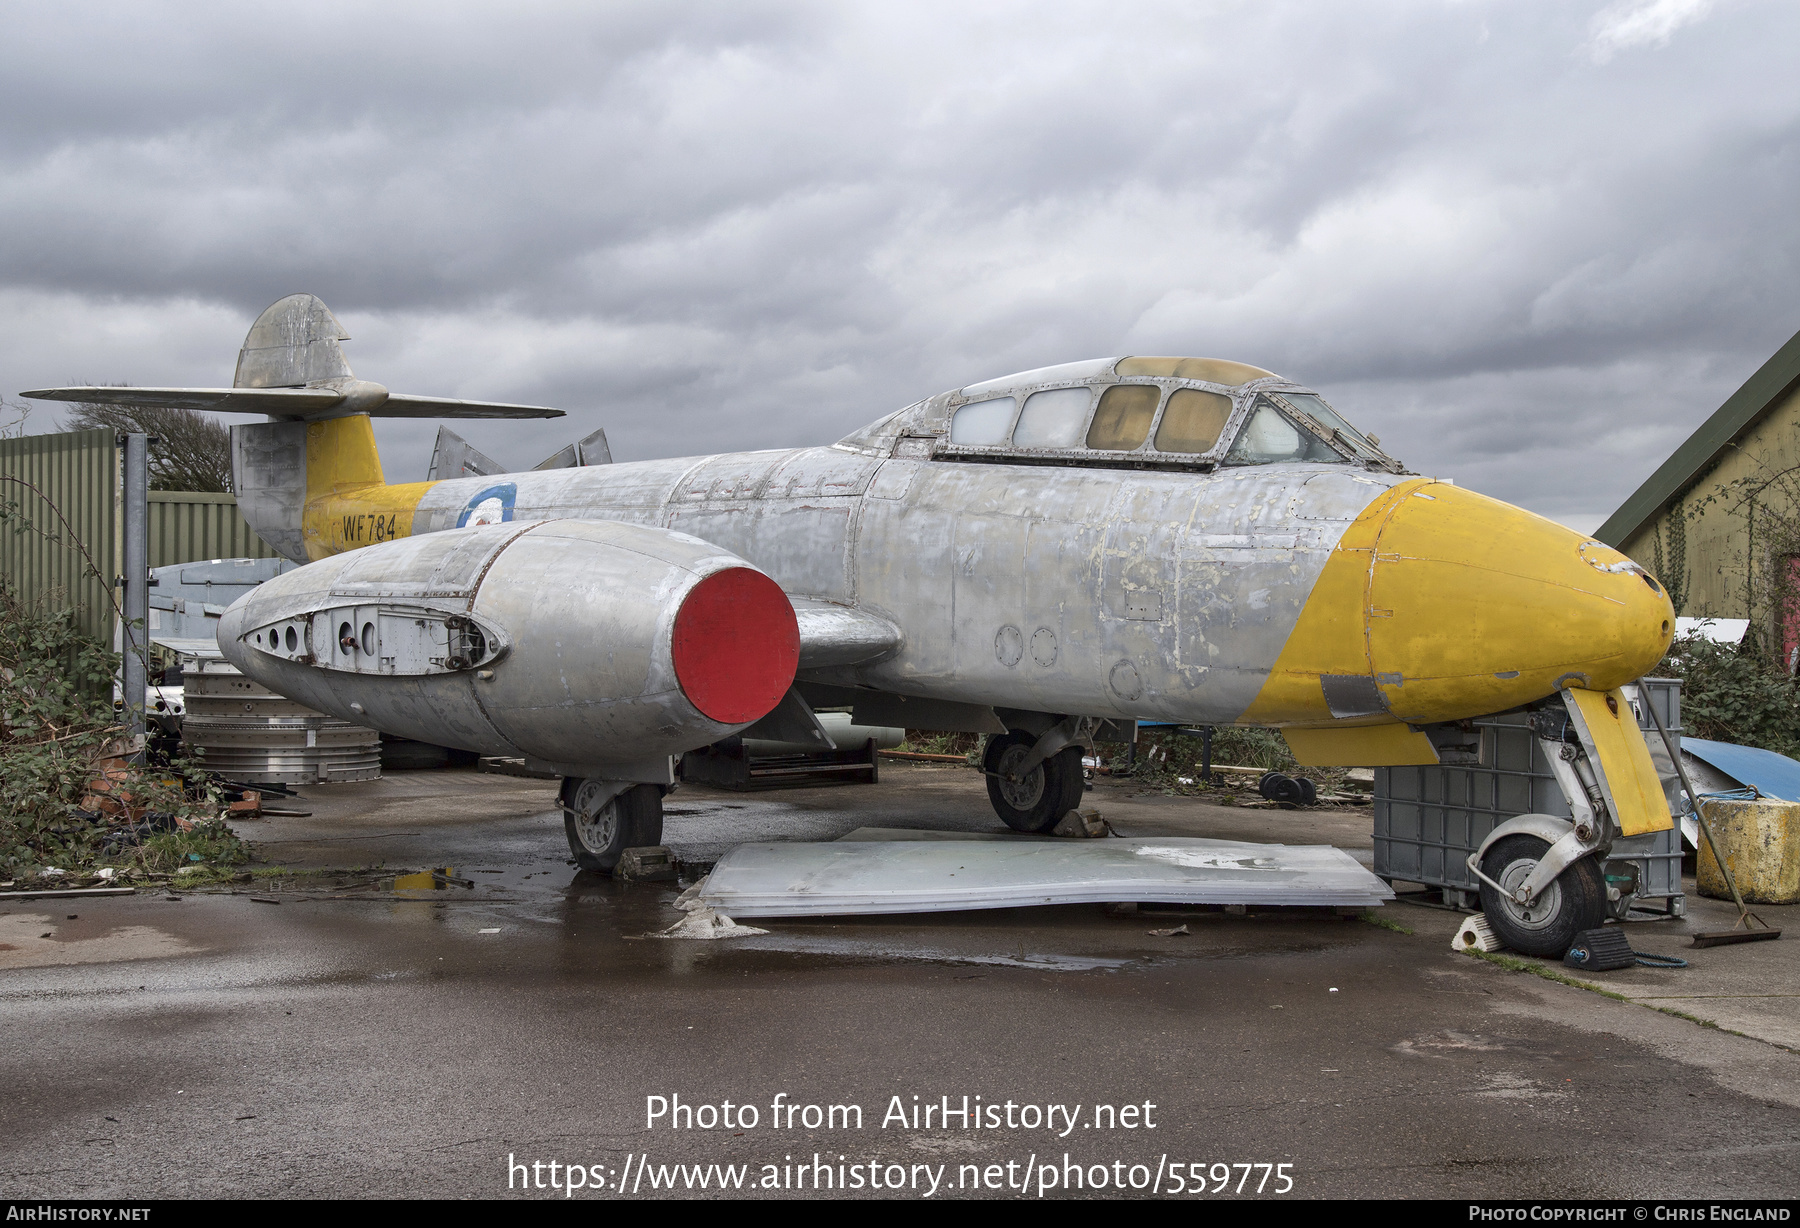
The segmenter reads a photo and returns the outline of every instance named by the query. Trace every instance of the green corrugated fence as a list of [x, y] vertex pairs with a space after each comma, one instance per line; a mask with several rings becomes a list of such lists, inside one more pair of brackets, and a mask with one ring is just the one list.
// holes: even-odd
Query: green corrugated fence
[[113, 638], [115, 614], [111, 583], [119, 572], [119, 458], [114, 431], [105, 428], [0, 440], [0, 569], [26, 601], [46, 600], [60, 607], [74, 607], [83, 631], [108, 643]]
[[[97, 429], [0, 440], [0, 570], [26, 600], [45, 600], [76, 610], [82, 630], [110, 644], [114, 634], [115, 611], [110, 584], [120, 571], [121, 528], [118, 443], [112, 429]], [[272, 557], [277, 553], [252, 531], [229, 494], [153, 491], [149, 493], [150, 567], [226, 557]]]
[[233, 495], [216, 493], [157, 491], [149, 491], [149, 555], [151, 568], [198, 560], [245, 557], [274, 557], [276, 552], [253, 531], [239, 511]]

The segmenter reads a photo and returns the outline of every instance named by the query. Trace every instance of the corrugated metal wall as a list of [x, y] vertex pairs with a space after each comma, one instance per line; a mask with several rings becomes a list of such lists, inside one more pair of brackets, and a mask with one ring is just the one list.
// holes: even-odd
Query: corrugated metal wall
[[251, 529], [230, 494], [162, 491], [149, 491], [149, 555], [151, 568], [198, 560], [246, 557], [275, 557], [276, 552]]
[[[48, 599], [60, 606], [74, 606], [84, 630], [110, 644], [114, 634], [115, 609], [110, 596], [111, 579], [120, 573], [119, 454], [114, 431], [100, 429], [0, 440], [0, 560], [0, 570], [27, 600]], [[273, 557], [276, 553], [252, 531], [229, 494], [151, 491], [149, 495], [150, 567], [226, 557]], [[70, 536], [86, 548], [100, 574], [96, 575]], [[56, 510], [69, 522], [66, 530]]]
[[111, 584], [119, 569], [118, 454], [114, 431], [105, 428], [0, 440], [0, 510], [6, 514], [0, 525], [0, 569], [27, 601], [45, 600], [76, 609], [80, 626], [90, 635], [111, 642], [115, 616]]

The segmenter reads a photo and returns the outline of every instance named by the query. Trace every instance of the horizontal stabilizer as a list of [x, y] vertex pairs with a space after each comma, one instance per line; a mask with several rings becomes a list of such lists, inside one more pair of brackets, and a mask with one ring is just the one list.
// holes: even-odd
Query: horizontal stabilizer
[[160, 388], [87, 386], [33, 390], [20, 394], [27, 398], [73, 402], [155, 406], [219, 412], [264, 414], [281, 419], [310, 421], [366, 414], [375, 417], [509, 419], [554, 418], [564, 416], [564, 411], [546, 407], [391, 394], [382, 385], [351, 379], [342, 385], [305, 388]]
[[552, 418], [565, 416], [565, 411], [547, 407], [484, 402], [397, 394], [391, 394], [380, 408], [363, 411], [375, 416], [419, 418], [459, 418], [514, 419]]
[[81, 386], [27, 391], [21, 395], [34, 399], [267, 415], [278, 420], [315, 421], [364, 414], [378, 417], [516, 419], [562, 417], [564, 412], [552, 408], [389, 393], [386, 386], [354, 377], [339, 344], [350, 337], [335, 316], [315, 295], [294, 293], [268, 307], [253, 324], [240, 351], [232, 388], [158, 388]]
[[612, 458], [604, 430], [600, 429], [579, 441], [565, 447], [534, 467], [534, 471], [591, 466], [612, 463]]
[[799, 668], [805, 670], [862, 663], [895, 651], [903, 639], [900, 628], [885, 618], [852, 608], [809, 599], [792, 599], [801, 640]]

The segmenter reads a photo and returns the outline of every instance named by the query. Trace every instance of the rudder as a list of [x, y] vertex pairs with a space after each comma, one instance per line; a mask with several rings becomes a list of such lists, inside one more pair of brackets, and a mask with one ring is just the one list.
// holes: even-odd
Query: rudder
[[312, 561], [375, 542], [410, 535], [413, 513], [431, 482], [386, 485], [369, 416], [358, 415], [312, 422], [276, 422], [232, 427], [234, 480], [240, 509], [253, 529], [278, 552], [298, 562]]

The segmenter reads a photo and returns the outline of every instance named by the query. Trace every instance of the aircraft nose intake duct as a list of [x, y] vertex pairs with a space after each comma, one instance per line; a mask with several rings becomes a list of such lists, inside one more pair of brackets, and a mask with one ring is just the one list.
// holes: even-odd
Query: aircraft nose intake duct
[[1418, 480], [1399, 484], [1372, 501], [1342, 535], [1268, 679], [1243, 721], [1315, 728], [1401, 722], [1423, 724], [1477, 717], [1541, 699], [1567, 686], [1604, 692], [1653, 670], [1669, 644], [1674, 618], [1669, 598], [1654, 577], [1618, 551], [1529, 512], [1449, 484]]
[[1434, 483], [1397, 499], [1375, 545], [1369, 577], [1366, 619], [1369, 662], [1394, 716], [1416, 723], [1478, 715], [1540, 698], [1566, 686], [1605, 691], [1632, 681], [1653, 669], [1670, 643], [1674, 610], [1656, 579], [1618, 551], [1529, 512], [1458, 487]]
[[221, 619], [220, 648], [246, 675], [293, 699], [389, 733], [491, 754], [520, 755], [601, 775], [609, 764], [638, 763], [716, 741], [772, 711], [791, 684], [798, 663], [799, 633], [791, 602], [773, 580], [725, 550], [683, 534], [615, 522], [563, 520], [534, 523], [504, 522], [379, 543], [288, 572], [239, 599]]

